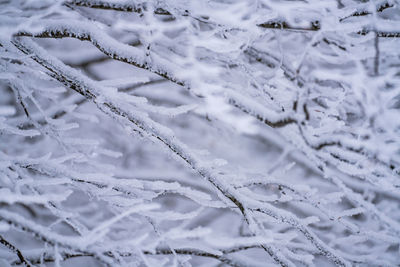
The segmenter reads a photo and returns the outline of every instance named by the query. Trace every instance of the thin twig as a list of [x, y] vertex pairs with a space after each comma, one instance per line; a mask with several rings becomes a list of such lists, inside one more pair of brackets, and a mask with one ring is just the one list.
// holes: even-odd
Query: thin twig
[[25, 258], [19, 249], [17, 248], [11, 243], [5, 239], [4, 238], [4, 237], [0, 235], [0, 243], [2, 244], [17, 255], [21, 263], [25, 264], [25, 266], [30, 267], [31, 265]]

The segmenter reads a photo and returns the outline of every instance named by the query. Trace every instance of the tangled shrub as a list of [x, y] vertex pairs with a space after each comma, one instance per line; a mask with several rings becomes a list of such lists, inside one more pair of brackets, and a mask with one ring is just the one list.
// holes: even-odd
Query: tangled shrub
[[7, 266], [274, 266], [395, 266], [399, 265], [400, 219], [400, 10], [398, 1], [331, 0], [327, 1], [240, 0], [185, 1], [87, 0], [2, 0], [0, 7], [0, 266]]

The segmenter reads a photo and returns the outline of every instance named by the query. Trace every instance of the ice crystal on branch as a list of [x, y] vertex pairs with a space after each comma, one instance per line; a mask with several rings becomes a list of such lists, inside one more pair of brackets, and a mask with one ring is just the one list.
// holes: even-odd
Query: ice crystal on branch
[[0, 266], [270, 266], [398, 266], [400, 257], [400, 7], [398, 1], [331, 0], [327, 1], [241, 0], [185, 1], [87, 0], [42, 1], [36, 0], [4, 0], [0, 5]]

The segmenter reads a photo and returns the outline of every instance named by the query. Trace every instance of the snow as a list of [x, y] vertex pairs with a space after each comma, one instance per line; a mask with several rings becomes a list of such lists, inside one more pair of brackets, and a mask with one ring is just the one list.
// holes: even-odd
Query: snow
[[86, 266], [325, 266], [395, 266], [399, 264], [400, 224], [399, 202], [400, 198], [399, 41], [399, 7], [397, 1], [283, 1], [279, 0], [191, 1], [60, 0], [56, 1], [21, 0], [0, 2], [0, 251], [1, 265]]

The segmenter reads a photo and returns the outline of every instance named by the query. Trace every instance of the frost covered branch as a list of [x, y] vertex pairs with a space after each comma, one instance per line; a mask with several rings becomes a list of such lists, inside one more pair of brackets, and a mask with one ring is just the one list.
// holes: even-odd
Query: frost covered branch
[[0, 264], [62, 266], [70, 264], [116, 266], [226, 266], [317, 266], [331, 264], [339, 266], [395, 266], [399, 264], [400, 226], [399, 208], [400, 194], [400, 104], [398, 2], [394, 1], [228, 1], [139, 1], [111, 0], [21, 1], [0, 2], [0, 244]]

